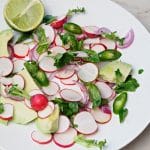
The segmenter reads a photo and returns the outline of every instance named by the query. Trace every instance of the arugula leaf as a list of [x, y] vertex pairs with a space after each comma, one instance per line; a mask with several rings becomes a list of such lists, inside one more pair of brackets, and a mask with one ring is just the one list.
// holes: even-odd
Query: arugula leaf
[[63, 53], [59, 54], [61, 53], [57, 54], [54, 58], [55, 62], [54, 64], [57, 68], [61, 68], [68, 64], [72, 61], [74, 60], [76, 54], [74, 54], [70, 52], [66, 52], [66, 53], [61, 54]]
[[81, 106], [81, 104], [76, 102], [67, 102], [60, 98], [56, 98], [56, 99], [52, 101], [57, 104], [58, 104], [61, 112], [62, 113], [67, 116], [70, 117], [75, 114], [78, 113]]
[[56, 17], [51, 15], [45, 15], [42, 22], [46, 24], [49, 24], [56, 20]]
[[120, 93], [124, 91], [128, 91], [132, 92], [136, 91], [136, 89], [140, 86], [138, 82], [135, 78], [132, 78], [132, 76], [130, 76], [125, 80], [127, 81], [123, 82], [120, 84], [116, 86], [115, 91], [118, 93]]
[[35, 31], [36, 36], [37, 35], [39, 43], [38, 41], [37, 53], [38, 52], [40, 54], [41, 54], [47, 51], [49, 46], [49, 44], [46, 37], [44, 29], [42, 27], [38, 27]]
[[13, 96], [17, 96], [23, 98], [30, 99], [30, 98], [29, 94], [25, 91], [21, 89], [16, 85], [14, 85], [9, 89], [8, 94], [9, 94]]
[[80, 134], [76, 136], [74, 140], [75, 142], [84, 146], [88, 148], [97, 147], [101, 150], [103, 149], [103, 148], [106, 144], [107, 143], [106, 140], [100, 141], [92, 139], [86, 139], [85, 136], [84, 136], [81, 134]]
[[87, 88], [89, 92], [90, 100], [91, 100], [93, 104], [93, 108], [99, 107], [101, 104], [102, 99], [101, 98], [100, 92], [98, 88], [95, 84], [91, 83], [88, 83], [87, 86]]
[[123, 77], [123, 76], [119, 69], [118, 68], [115, 72], [116, 77], [116, 81], [117, 85], [121, 83], [122, 83]]
[[144, 71], [144, 69], [139, 69], [138, 72], [138, 74], [142, 74]]
[[0, 103], [0, 114], [4, 112], [4, 107], [2, 103]]
[[67, 16], [72, 17], [74, 14], [85, 13], [85, 8], [84, 7], [80, 8], [78, 7], [74, 9], [69, 9], [68, 14], [67, 12]]
[[119, 42], [120, 45], [123, 45], [124, 43], [125, 38], [121, 38], [115, 34], [118, 32], [114, 31], [116, 32], [107, 33], [103, 33], [103, 35], [102, 36], [108, 39], [112, 40], [116, 42]]
[[16, 42], [16, 43], [20, 43], [30, 38], [32, 39], [33, 37], [32, 32], [28, 32], [24, 33], [21, 33], [19, 37]]
[[128, 114], [128, 109], [126, 108], [124, 109], [122, 109], [119, 113], [119, 115], [120, 123], [124, 122], [125, 119]]

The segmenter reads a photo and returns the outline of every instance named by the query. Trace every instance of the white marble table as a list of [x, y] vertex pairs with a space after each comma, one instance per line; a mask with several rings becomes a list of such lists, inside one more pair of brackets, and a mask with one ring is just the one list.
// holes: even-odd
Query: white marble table
[[[130, 12], [140, 20], [141, 22], [148, 30], [150, 33], [150, 0], [111, 0], [115, 2], [116, 2]], [[150, 150], [150, 124], [145, 131], [138, 137], [132, 142], [127, 146], [122, 149], [123, 150]], [[146, 114], [149, 115], [150, 115], [150, 114]]]

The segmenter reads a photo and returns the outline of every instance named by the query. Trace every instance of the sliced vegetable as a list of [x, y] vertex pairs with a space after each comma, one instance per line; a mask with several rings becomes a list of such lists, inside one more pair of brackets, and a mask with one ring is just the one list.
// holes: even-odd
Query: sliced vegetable
[[66, 49], [60, 46], [55, 46], [51, 48], [50, 51], [52, 54], [52, 56], [55, 56], [60, 53], [62, 54], [66, 52]]
[[119, 113], [119, 115], [120, 123], [124, 122], [124, 121], [128, 114], [128, 110], [129, 109], [126, 108], [122, 109]]
[[75, 85], [78, 80], [78, 78], [76, 74], [75, 74], [69, 78], [65, 79], [61, 79], [61, 83], [63, 83], [65, 85]]
[[6, 86], [8, 86], [12, 85], [12, 78], [10, 77], [0, 77], [0, 83], [1, 83]]
[[24, 78], [20, 75], [14, 75], [12, 78], [12, 83], [13, 85], [17, 85], [20, 89], [24, 89], [25, 83], [25, 82]]
[[104, 51], [105, 49], [106, 51], [106, 49], [105, 45], [99, 43], [97, 44], [93, 44], [91, 47], [91, 49], [97, 53], [97, 54]]
[[94, 38], [98, 36], [99, 34], [99, 27], [95, 26], [87, 26], [83, 27], [83, 29], [86, 35], [90, 38]]
[[30, 91], [29, 95], [32, 96], [38, 94], [43, 94], [43, 92], [42, 91], [38, 89], [33, 89], [35, 90]]
[[89, 38], [85, 40], [84, 39], [84, 43], [85, 45], [90, 44], [100, 43], [100, 38]]
[[21, 71], [24, 67], [25, 60], [21, 59], [18, 59], [14, 61], [13, 64], [14, 64], [13, 73], [17, 73]]

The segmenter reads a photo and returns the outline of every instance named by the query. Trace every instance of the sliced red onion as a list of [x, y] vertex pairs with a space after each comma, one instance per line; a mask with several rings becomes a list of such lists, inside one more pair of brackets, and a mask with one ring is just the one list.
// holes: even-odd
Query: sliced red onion
[[106, 106], [102, 106], [100, 109], [105, 113], [108, 114], [112, 114], [112, 113], [108, 105], [104, 105]]
[[99, 32], [98, 30], [99, 34], [107, 33], [111, 33], [111, 30], [105, 27], [103, 27], [99, 28]]
[[134, 33], [133, 29], [130, 29], [128, 33], [126, 34], [125, 39], [123, 45], [121, 45], [118, 43], [117, 42], [117, 47], [121, 49], [124, 49], [128, 47], [133, 43], [134, 39]]
[[40, 56], [36, 50], [36, 45], [35, 48], [32, 49], [33, 55], [36, 60], [38, 60], [39, 56]]

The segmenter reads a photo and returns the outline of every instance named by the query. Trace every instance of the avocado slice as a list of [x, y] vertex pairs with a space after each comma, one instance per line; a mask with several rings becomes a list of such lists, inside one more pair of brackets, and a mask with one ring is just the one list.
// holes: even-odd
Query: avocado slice
[[5, 57], [9, 57], [9, 54], [7, 46], [8, 42], [13, 36], [13, 31], [10, 29], [2, 31], [0, 33], [0, 57], [4, 57], [5, 55]]
[[131, 65], [124, 62], [118, 61], [114, 61], [109, 63], [108, 63], [101, 67], [100, 70], [99, 74], [101, 78], [107, 81], [112, 83], [116, 83], [116, 75], [115, 70], [116, 72], [118, 68], [119, 69], [122, 75], [122, 82], [124, 82], [130, 73], [132, 69], [132, 66]]
[[55, 105], [55, 109], [53, 113], [47, 118], [43, 119], [39, 118], [36, 120], [36, 125], [39, 130], [43, 133], [53, 133], [57, 131], [58, 129], [59, 115], [59, 110], [60, 112], [59, 107], [58, 105]]

